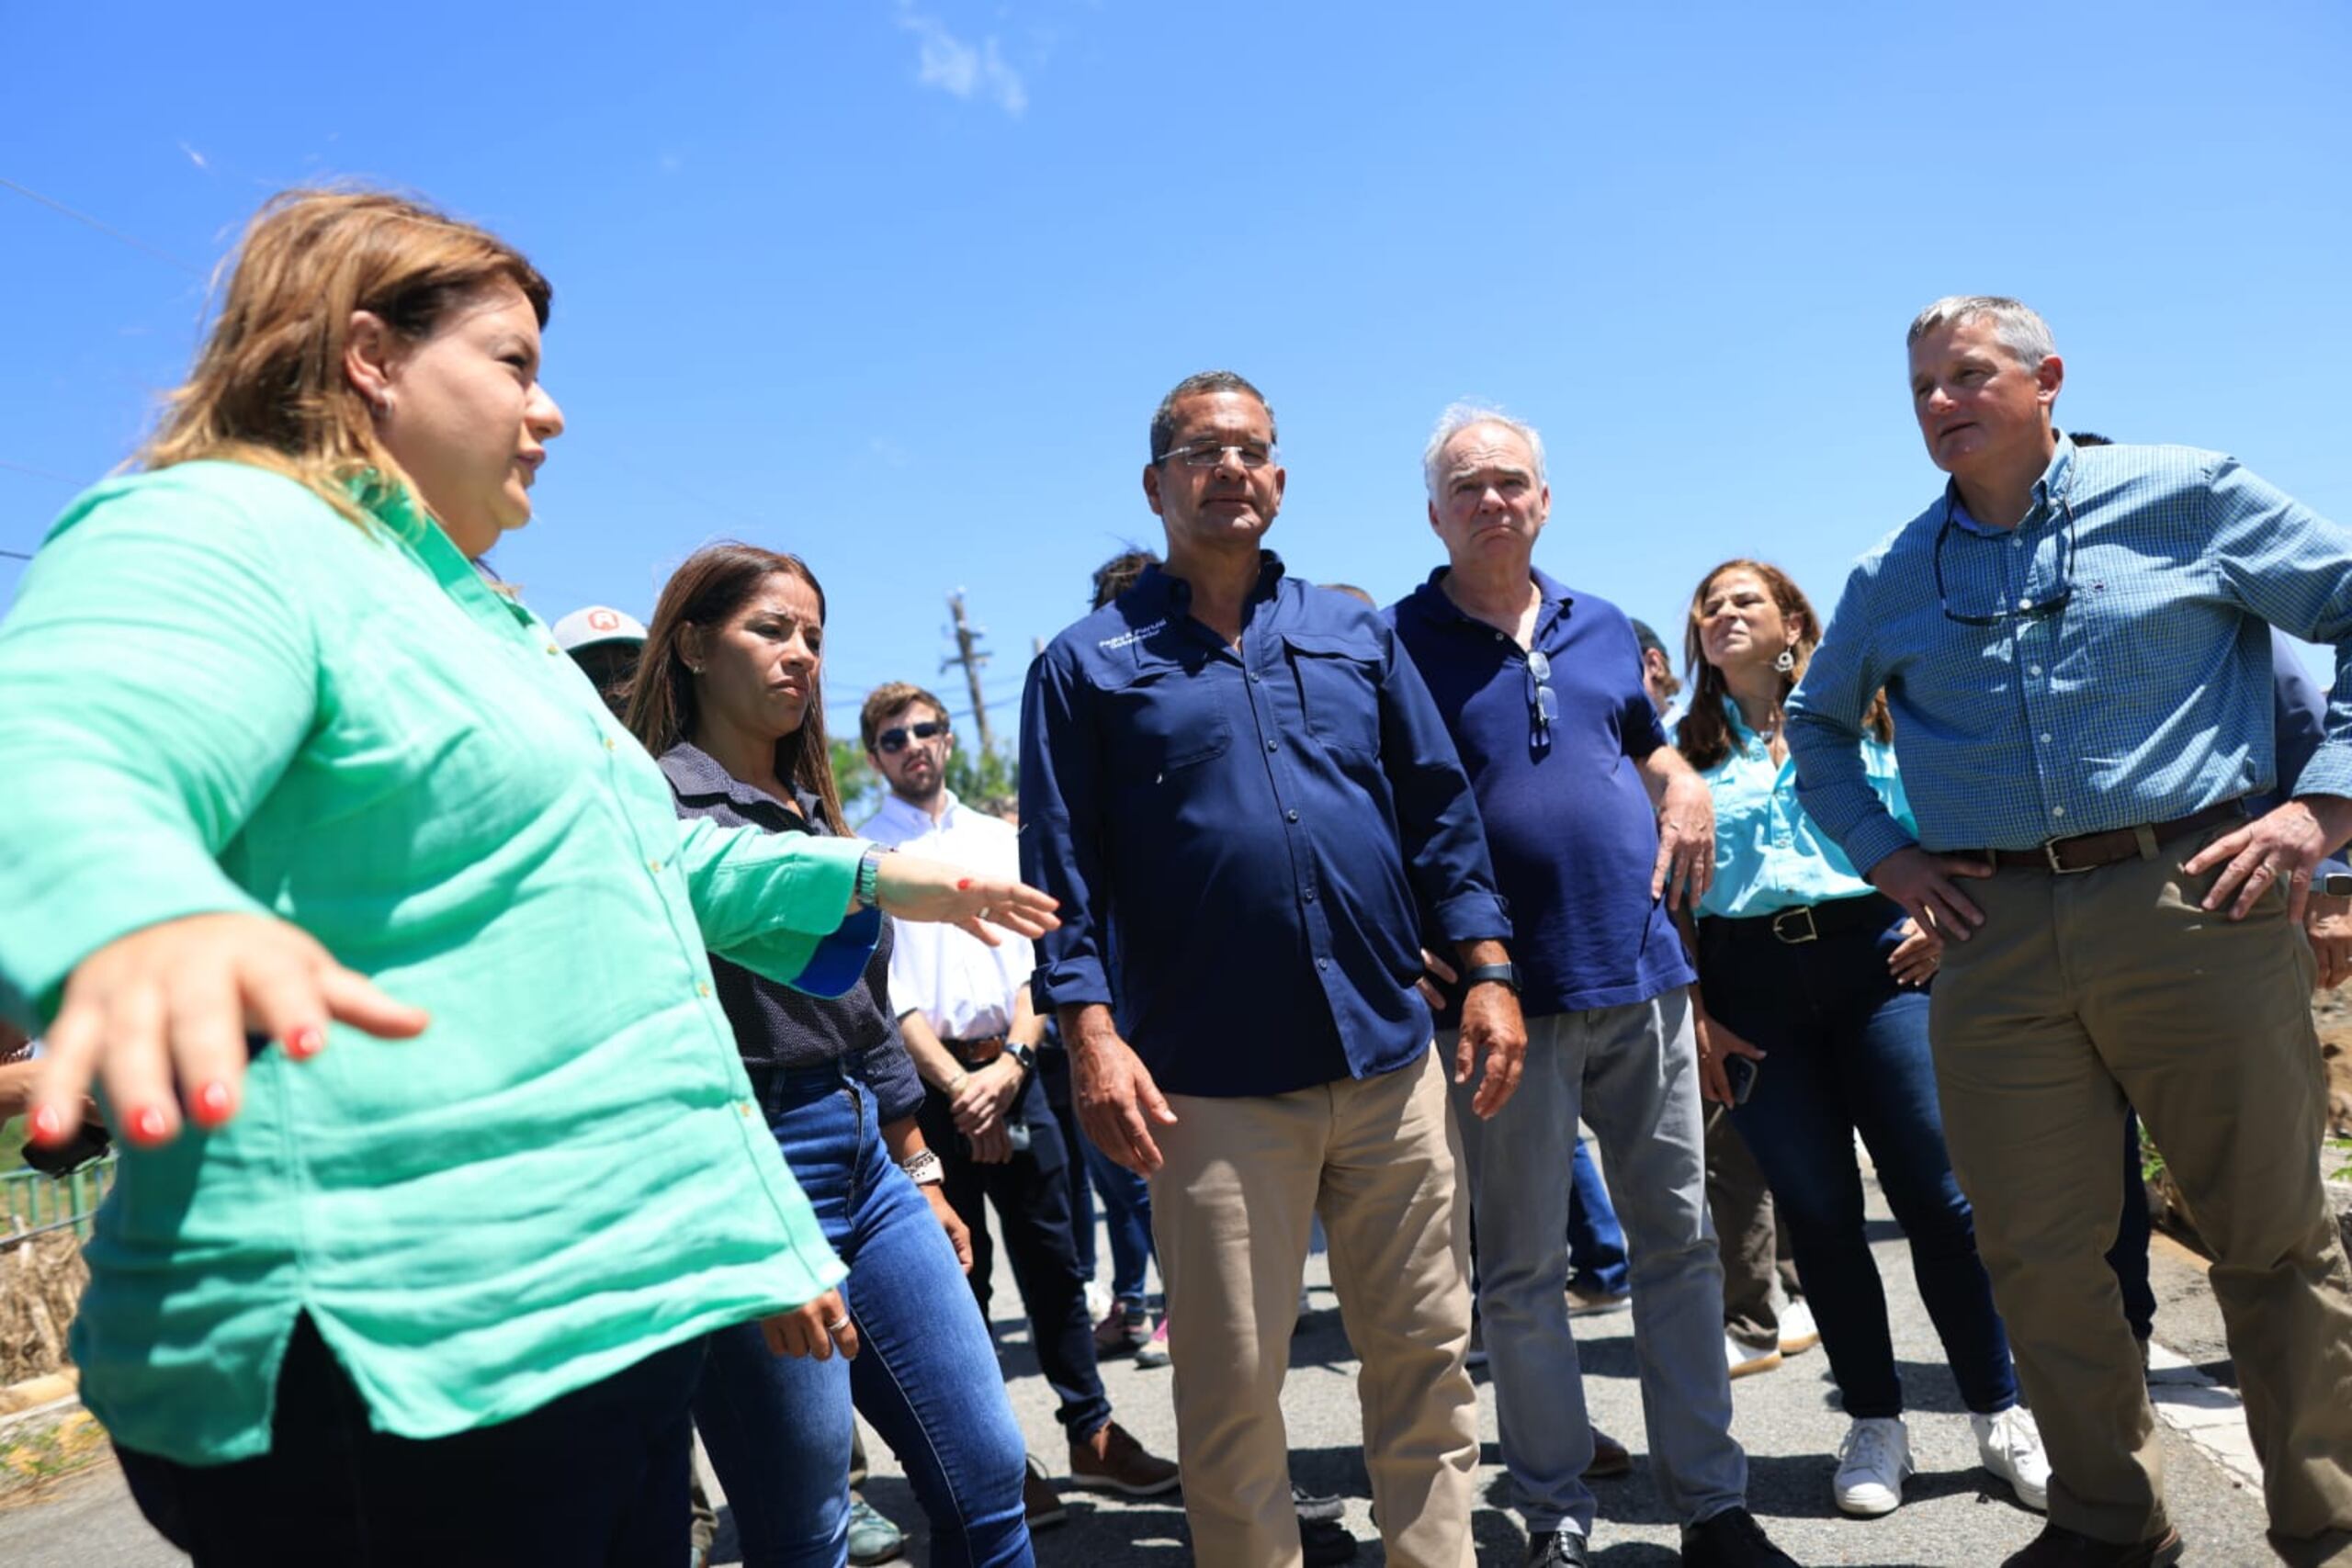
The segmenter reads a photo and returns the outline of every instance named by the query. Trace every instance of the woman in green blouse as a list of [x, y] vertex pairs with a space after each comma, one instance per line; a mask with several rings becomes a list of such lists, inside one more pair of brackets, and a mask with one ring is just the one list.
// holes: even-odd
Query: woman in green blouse
[[531, 614], [487, 583], [473, 561], [530, 514], [529, 488], [563, 419], [537, 378], [548, 283], [493, 235], [386, 195], [291, 192], [254, 220], [210, 338], [132, 474], [74, 502], [30, 566], [0, 634], [0, 746], [13, 785], [0, 825], [0, 1010], [47, 1027], [31, 1119], [39, 1142], [70, 1136], [93, 1077], [125, 1148], [121, 1180], [99, 1217], [73, 1353], [148, 1517], [201, 1563], [674, 1563], [684, 1557], [687, 1409], [709, 1331], [827, 1298], [841, 1272], [752, 1100], [706, 953], [821, 993], [853, 983], [866, 950], [833, 933], [854, 908], [1034, 932], [1053, 922], [1044, 896], [842, 840], [810, 840], [678, 821], [662, 776]]

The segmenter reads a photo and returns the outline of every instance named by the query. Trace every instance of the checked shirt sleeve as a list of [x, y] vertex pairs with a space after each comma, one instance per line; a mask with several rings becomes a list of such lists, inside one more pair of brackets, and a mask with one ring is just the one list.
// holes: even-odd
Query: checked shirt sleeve
[[1787, 738], [1797, 766], [1799, 802], [1821, 829], [1838, 842], [1860, 874], [1916, 840], [1873, 788], [1862, 753], [1863, 720], [1886, 674], [1872, 648], [1871, 591], [1874, 583], [1871, 562], [1855, 567], [1836, 611], [1786, 706]]

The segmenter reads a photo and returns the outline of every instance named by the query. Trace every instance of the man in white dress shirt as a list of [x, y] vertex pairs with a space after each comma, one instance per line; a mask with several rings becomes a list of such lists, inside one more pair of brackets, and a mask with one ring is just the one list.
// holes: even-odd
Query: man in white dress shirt
[[[945, 1194], [972, 1234], [971, 1284], [986, 1315], [993, 1256], [982, 1205], [993, 1205], [1042, 1369], [1058, 1396], [1073, 1481], [1139, 1496], [1163, 1494], [1179, 1484], [1177, 1465], [1151, 1455], [1114, 1422], [1097, 1370], [1091, 1322], [1075, 1248], [1065, 1162], [1073, 1157], [1035, 1078], [1034, 1051], [1045, 1026], [1033, 1009], [1027, 983], [1035, 963], [1029, 942], [1006, 931], [994, 949], [957, 930], [943, 941], [929, 928], [900, 922], [895, 927], [889, 985], [905, 1043], [930, 1091], [918, 1117], [926, 1143], [943, 1158]], [[1017, 835], [1012, 826], [959, 802], [944, 780], [953, 738], [944, 705], [930, 693], [903, 682], [876, 687], [865, 703], [860, 726], [868, 761], [890, 788], [890, 797], [859, 832], [878, 844], [1005, 876], [1018, 875]], [[1032, 1525], [1057, 1517], [1033, 1476]]]

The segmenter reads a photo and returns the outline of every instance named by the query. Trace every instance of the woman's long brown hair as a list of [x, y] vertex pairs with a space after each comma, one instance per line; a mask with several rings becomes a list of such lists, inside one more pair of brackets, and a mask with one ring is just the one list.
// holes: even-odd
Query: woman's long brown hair
[[[689, 626], [715, 629], [741, 611], [772, 575], [784, 574], [806, 583], [819, 602], [820, 626], [827, 612], [824, 591], [808, 566], [796, 556], [729, 540], [698, 550], [678, 568], [662, 589], [629, 692], [625, 724], [656, 758], [691, 736], [698, 716], [695, 681], [681, 647], [684, 630]], [[830, 757], [820, 680], [814, 683], [800, 728], [776, 742], [775, 770], [779, 779], [818, 796], [829, 826], [838, 834], [848, 830]]]
[[368, 401], [348, 379], [344, 364], [354, 312], [369, 310], [409, 343], [429, 336], [447, 311], [503, 279], [522, 290], [544, 327], [551, 306], [551, 287], [519, 252], [486, 231], [400, 197], [375, 191], [295, 189], [270, 197], [247, 227], [213, 329], [184, 383], [169, 395], [158, 426], [133, 461], [148, 470], [201, 459], [230, 459], [268, 468], [300, 482], [356, 524], [367, 519], [351, 482], [370, 472], [387, 485], [414, 489], [378, 438]]
[[[1770, 564], [1747, 558], [1734, 558], [1721, 563], [1702, 577], [1693, 592], [1686, 620], [1684, 643], [1686, 668], [1693, 679], [1693, 696], [1676, 731], [1676, 746], [1694, 768], [1703, 771], [1720, 764], [1732, 750], [1732, 731], [1724, 708], [1729, 693], [1722, 672], [1704, 659], [1700, 630], [1703, 604], [1718, 579], [1736, 570], [1748, 572], [1765, 585], [1784, 622], [1798, 628], [1792, 669], [1781, 675], [1780, 695], [1782, 702], [1803, 676], [1821, 637], [1821, 623], [1806, 595], [1785, 572]], [[1864, 724], [1883, 742], [1891, 742], [1894, 729], [1883, 691], [1875, 694]]]

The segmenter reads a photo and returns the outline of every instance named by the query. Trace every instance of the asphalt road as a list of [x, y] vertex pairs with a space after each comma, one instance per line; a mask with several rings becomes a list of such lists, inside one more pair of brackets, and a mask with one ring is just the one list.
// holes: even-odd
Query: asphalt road
[[[1750, 1505], [1777, 1540], [1802, 1562], [1988, 1568], [2031, 1538], [2041, 1524], [1978, 1468], [1963, 1413], [1913, 1284], [1900, 1237], [1873, 1193], [1874, 1235], [1906, 1391], [1911, 1440], [1920, 1468], [1898, 1513], [1870, 1522], [1838, 1517], [1829, 1500], [1832, 1452], [1844, 1426], [1818, 1350], [1735, 1385], [1736, 1432], [1751, 1455]], [[1370, 1523], [1351, 1356], [1318, 1258], [1310, 1267], [1314, 1308], [1298, 1337], [1284, 1405], [1295, 1477], [1313, 1490], [1345, 1494], [1364, 1568], [1385, 1561]], [[1638, 1461], [1631, 1478], [1601, 1483], [1594, 1560], [1611, 1568], [1650, 1568], [1677, 1562], [1677, 1529], [1646, 1474], [1629, 1316], [1580, 1320], [1589, 1404], [1601, 1425], [1634, 1449]], [[186, 1562], [147, 1529], [111, 1467], [62, 1485], [33, 1505], [0, 1510], [0, 1563], [14, 1568], [164, 1568]], [[1038, 1561], [1047, 1568], [1170, 1568], [1191, 1561], [1181, 1507], [1172, 1498], [1140, 1502], [1073, 1491], [1069, 1523], [1039, 1535]], [[2260, 1497], [2167, 1431], [2167, 1495], [2195, 1564], [2265, 1563]], [[2158, 1245], [2159, 1338], [2219, 1372], [2219, 1321], [2200, 1273]], [[1516, 1568], [1525, 1540], [1509, 1502], [1489, 1398], [1481, 1403], [1485, 1450], [1476, 1527], [1481, 1562]], [[1064, 1448], [1020, 1322], [998, 1324], [1013, 1400], [1035, 1452], [1062, 1474]], [[1120, 1421], [1159, 1452], [1175, 1450], [1166, 1373], [1113, 1362], [1103, 1371]], [[868, 1439], [875, 1470], [868, 1497], [917, 1535], [908, 1558], [923, 1563], [919, 1509], [886, 1450]], [[1001, 1312], [1018, 1301], [1009, 1276], [996, 1289]], [[723, 1534], [719, 1562], [737, 1562]]]

